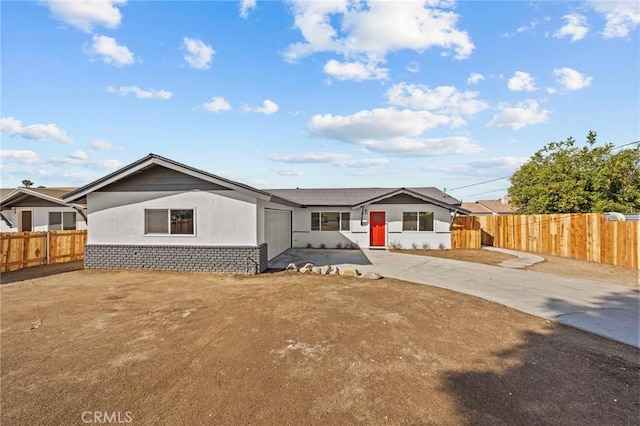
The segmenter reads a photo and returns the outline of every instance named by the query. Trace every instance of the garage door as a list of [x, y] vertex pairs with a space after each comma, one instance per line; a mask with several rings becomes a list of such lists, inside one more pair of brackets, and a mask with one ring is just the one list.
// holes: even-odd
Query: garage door
[[265, 239], [268, 245], [268, 259], [270, 260], [287, 249], [291, 247], [291, 237], [292, 233], [291, 220], [291, 212], [285, 210], [265, 209]]

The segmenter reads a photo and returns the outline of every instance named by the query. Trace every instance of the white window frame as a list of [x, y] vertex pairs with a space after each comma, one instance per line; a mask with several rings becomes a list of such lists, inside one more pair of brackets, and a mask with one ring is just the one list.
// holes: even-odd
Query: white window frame
[[[403, 211], [402, 224], [402, 232], [407, 233], [435, 233], [435, 212], [431, 211]], [[416, 230], [404, 230], [404, 224], [405, 222], [404, 217], [405, 213], [416, 213]], [[432, 220], [432, 230], [420, 230], [420, 214], [422, 213], [431, 214], [433, 219]]]
[[[144, 236], [159, 237], [184, 237], [191, 238], [197, 236], [196, 222], [197, 224], [196, 215], [196, 207], [146, 207], [143, 212], [143, 216]], [[193, 221], [193, 233], [189, 234], [181, 234], [171, 233], [171, 210], [188, 210], [192, 211]], [[147, 211], [163, 211], [163, 210], [167, 212], [167, 233], [147, 233]]]
[[[311, 212], [311, 232], [351, 232], [351, 211], [319, 211], [317, 212]], [[338, 230], [330, 230], [322, 229], [322, 214], [327, 213], [339, 213], [338, 224]], [[349, 229], [342, 229], [343, 217], [344, 214], [349, 215], [348, 224], [349, 222]], [[318, 213], [318, 221], [319, 221], [318, 225], [319, 229], [313, 229], [313, 215]]]
[[[61, 224], [60, 222], [61, 229], [57, 229], [53, 231], [75, 230], [77, 230], [77, 217], [78, 213], [75, 211], [68, 211], [52, 210], [47, 212], [47, 230], [51, 231], [51, 219], [50, 215], [53, 213], [60, 213], [61, 215]], [[74, 222], [73, 220], [74, 228], [72, 229], [64, 229], [64, 215], [66, 214], [70, 214], [74, 215]]]

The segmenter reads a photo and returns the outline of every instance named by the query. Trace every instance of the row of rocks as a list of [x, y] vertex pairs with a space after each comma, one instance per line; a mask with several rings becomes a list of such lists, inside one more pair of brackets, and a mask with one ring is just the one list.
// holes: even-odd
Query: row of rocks
[[351, 277], [363, 279], [373, 279], [375, 280], [383, 278], [380, 274], [373, 272], [368, 272], [360, 273], [357, 269], [348, 267], [340, 269], [336, 266], [328, 265], [320, 266], [316, 266], [312, 263], [307, 263], [299, 269], [295, 263], [290, 263], [284, 270], [292, 272], [308, 273], [324, 275], [337, 275], [347, 277]]

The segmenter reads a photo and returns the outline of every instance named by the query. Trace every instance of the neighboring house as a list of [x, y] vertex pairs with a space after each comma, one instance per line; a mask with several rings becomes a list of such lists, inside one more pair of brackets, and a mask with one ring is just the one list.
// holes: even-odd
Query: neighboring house
[[87, 229], [87, 223], [84, 205], [64, 202], [61, 197], [75, 188], [32, 188], [20, 187], [15, 189], [2, 189], [0, 193], [0, 232], [15, 232], [38, 231], [65, 230]]
[[517, 209], [511, 205], [510, 197], [504, 196], [498, 200], [479, 200], [475, 202], [468, 202], [462, 203], [461, 207], [470, 212], [469, 214], [478, 216], [487, 215], [507, 215], [516, 213]]
[[449, 247], [452, 212], [467, 212], [459, 207], [459, 201], [434, 188], [413, 188], [299, 189], [261, 190], [211, 174], [154, 154], [150, 155], [64, 196], [64, 202], [87, 202], [89, 223], [88, 242], [85, 248], [85, 265], [89, 268], [117, 268], [254, 273], [265, 271], [269, 260], [291, 247], [386, 247], [396, 242], [406, 246]]

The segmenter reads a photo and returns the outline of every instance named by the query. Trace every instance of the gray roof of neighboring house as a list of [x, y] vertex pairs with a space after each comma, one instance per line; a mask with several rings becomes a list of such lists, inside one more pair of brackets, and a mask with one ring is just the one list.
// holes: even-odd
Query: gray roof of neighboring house
[[446, 194], [440, 190], [434, 187], [419, 187], [417, 188], [332, 188], [310, 189], [267, 189], [265, 191], [275, 196], [303, 206], [356, 206], [362, 204], [381, 198], [389, 197], [399, 193], [415, 194], [433, 201], [436, 204], [455, 207], [460, 205], [460, 201]]
[[[19, 187], [10, 189], [4, 188], [0, 190], [0, 200], [3, 206], [10, 208], [12, 204], [17, 204], [31, 198], [38, 198], [55, 202], [59, 204], [71, 205], [62, 200], [62, 197], [66, 194], [76, 189], [75, 188], [63, 187], [39, 188], [33, 188]], [[83, 204], [75, 203], [76, 206], [84, 207]]]
[[517, 212], [517, 209], [508, 201], [506, 202], [502, 200], [480, 200], [473, 202], [468, 202], [462, 203], [462, 207], [469, 211], [473, 214], [512, 214]]

